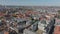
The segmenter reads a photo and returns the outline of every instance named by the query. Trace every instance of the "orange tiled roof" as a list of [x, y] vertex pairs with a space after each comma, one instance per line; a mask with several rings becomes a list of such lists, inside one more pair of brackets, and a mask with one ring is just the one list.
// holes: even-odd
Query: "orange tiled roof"
[[5, 13], [1, 13], [0, 11], [0, 16], [3, 16], [4, 14]]
[[54, 33], [55, 34], [60, 34], [60, 26], [55, 26]]
[[29, 11], [27, 11], [26, 14], [39, 14], [39, 12]]

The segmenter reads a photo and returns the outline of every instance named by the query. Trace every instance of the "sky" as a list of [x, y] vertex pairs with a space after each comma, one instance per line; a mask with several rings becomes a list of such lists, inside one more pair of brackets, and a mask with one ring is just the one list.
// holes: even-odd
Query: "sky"
[[0, 0], [0, 5], [12, 5], [25, 6], [60, 6], [60, 0]]

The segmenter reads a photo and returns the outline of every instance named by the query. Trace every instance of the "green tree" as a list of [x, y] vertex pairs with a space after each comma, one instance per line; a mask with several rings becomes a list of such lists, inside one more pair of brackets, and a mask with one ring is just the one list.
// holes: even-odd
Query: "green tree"
[[[58, 10], [58, 14], [60, 14], [60, 10]], [[60, 19], [60, 15], [58, 15], [59, 20]]]
[[58, 10], [58, 14], [60, 14], [60, 10]]
[[46, 10], [45, 13], [48, 13]]

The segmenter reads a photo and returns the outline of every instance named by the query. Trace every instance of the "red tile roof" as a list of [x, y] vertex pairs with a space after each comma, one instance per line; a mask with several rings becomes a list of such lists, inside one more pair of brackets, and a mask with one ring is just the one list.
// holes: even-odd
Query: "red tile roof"
[[5, 16], [3, 15], [5, 14], [0, 12], [0, 16]]
[[60, 26], [55, 26], [54, 33], [55, 34], [60, 34]]

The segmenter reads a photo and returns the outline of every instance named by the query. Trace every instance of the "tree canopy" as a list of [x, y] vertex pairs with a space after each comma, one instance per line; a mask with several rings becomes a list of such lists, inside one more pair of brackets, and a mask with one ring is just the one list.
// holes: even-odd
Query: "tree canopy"
[[60, 14], [60, 10], [58, 10], [59, 15]]

